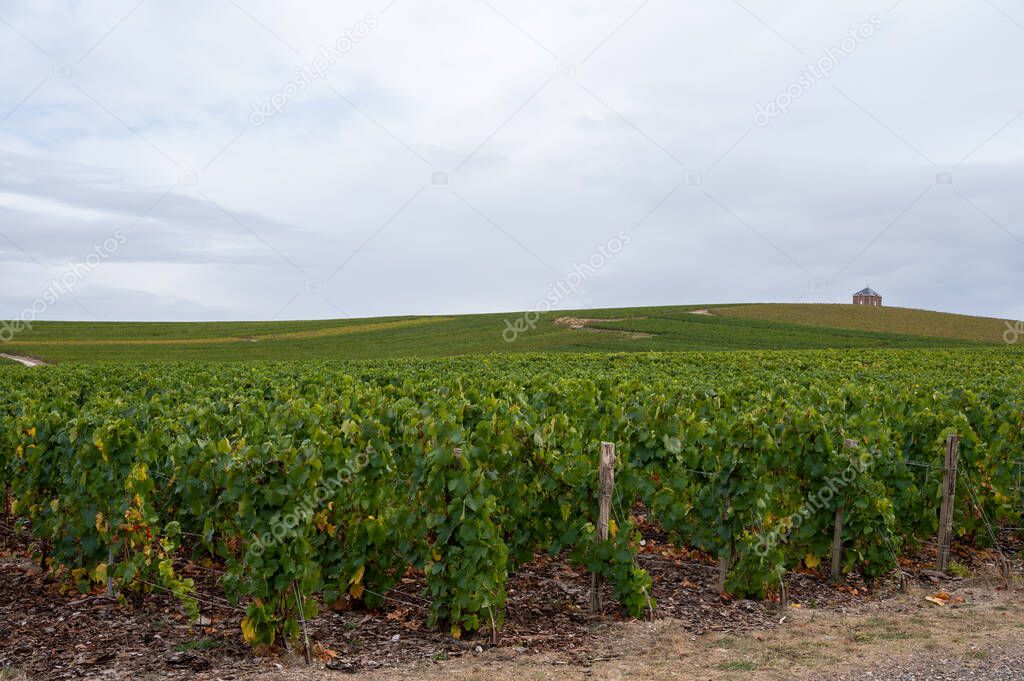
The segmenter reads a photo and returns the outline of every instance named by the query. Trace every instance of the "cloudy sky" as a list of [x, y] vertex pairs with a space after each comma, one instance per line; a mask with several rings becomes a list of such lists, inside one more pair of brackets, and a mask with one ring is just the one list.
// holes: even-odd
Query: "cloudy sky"
[[82, 2], [0, 0], [0, 317], [18, 317], [63, 279], [70, 290], [45, 301], [45, 319], [160, 320], [281, 319], [532, 309], [575, 270], [584, 272], [579, 290], [557, 296], [561, 308], [725, 302], [848, 302], [851, 292], [870, 284], [895, 305], [1024, 319], [1024, 82], [1024, 2], [1017, 0], [792, 1], [736, 0], [396, 0], [284, 3], [265, 0], [97, 0]]

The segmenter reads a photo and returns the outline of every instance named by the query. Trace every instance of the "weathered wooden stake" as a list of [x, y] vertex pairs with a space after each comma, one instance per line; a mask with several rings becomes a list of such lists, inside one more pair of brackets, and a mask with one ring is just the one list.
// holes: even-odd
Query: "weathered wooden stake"
[[946, 572], [949, 563], [955, 495], [959, 449], [959, 436], [951, 433], [946, 439], [945, 464], [943, 482], [943, 496], [941, 508], [937, 541], [938, 547], [936, 563], [936, 571]]
[[831, 572], [832, 582], [841, 582], [842, 539], [842, 535], [846, 501], [844, 501], [836, 508], [832, 552]]
[[293, 591], [295, 595], [301, 625], [301, 629], [303, 637], [304, 651], [304, 656], [307, 666], [312, 664], [312, 658], [307, 629], [303, 606], [303, 600], [299, 592], [297, 582], [293, 580]]
[[112, 579], [113, 565], [113, 551], [112, 547], [108, 547], [107, 577], [107, 598], [113, 600], [115, 596]]
[[[834, 532], [832, 550], [831, 575], [833, 582], [841, 582], [842, 543], [842, 535], [846, 509], [847, 500], [845, 497], [837, 508], [835, 514]], [[844, 449], [857, 449], [859, 442], [854, 439], [844, 439]]]
[[[601, 447], [599, 465], [599, 478], [600, 482], [598, 523], [596, 528], [598, 542], [608, 541], [611, 515], [611, 507], [614, 485], [615, 447], [614, 443], [602, 442]], [[591, 601], [591, 615], [598, 615], [602, 610], [602, 606], [600, 590], [601, 586], [601, 579], [595, 572], [592, 576]]]
[[732, 560], [732, 556], [731, 547], [725, 547], [719, 557], [717, 589], [719, 593], [724, 593], [727, 579]]
[[[735, 540], [731, 535], [728, 543], [721, 551], [719, 555], [717, 590], [724, 594], [728, 575], [735, 553]], [[725, 509], [722, 515], [723, 522], [728, 520], [728, 510], [731, 505], [731, 495], [726, 495], [725, 500]]]

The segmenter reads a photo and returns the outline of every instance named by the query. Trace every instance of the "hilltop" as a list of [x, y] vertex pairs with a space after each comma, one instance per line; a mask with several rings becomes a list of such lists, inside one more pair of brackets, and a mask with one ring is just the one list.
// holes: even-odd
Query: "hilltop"
[[779, 304], [737, 305], [704, 305], [560, 311], [537, 315], [521, 313], [392, 317], [334, 320], [265, 322], [149, 323], [40, 322], [0, 346], [0, 352], [36, 358], [51, 362], [139, 361], [143, 362], [326, 359], [372, 359], [410, 356], [425, 357], [514, 352], [587, 352], [855, 348], [911, 348], [1001, 345], [1006, 327], [1004, 320], [901, 308], [866, 308], [849, 305]]

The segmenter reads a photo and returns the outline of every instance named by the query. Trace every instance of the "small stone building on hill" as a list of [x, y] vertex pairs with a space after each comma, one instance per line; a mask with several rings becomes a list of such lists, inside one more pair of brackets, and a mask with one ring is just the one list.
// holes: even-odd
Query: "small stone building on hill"
[[878, 307], [882, 306], [882, 299], [881, 295], [869, 287], [867, 287], [853, 294], [853, 305], [861, 305], [874, 306]]

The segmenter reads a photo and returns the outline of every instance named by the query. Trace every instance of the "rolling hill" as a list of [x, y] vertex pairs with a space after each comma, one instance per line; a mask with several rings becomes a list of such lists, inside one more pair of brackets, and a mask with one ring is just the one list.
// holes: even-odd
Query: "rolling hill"
[[560, 311], [538, 315], [531, 325], [521, 313], [270, 322], [146, 323], [39, 322], [0, 347], [2, 353], [35, 357], [52, 363], [280, 360], [311, 359], [368, 359], [410, 356], [424, 357], [513, 352], [586, 352], [854, 348], [910, 348], [1003, 345], [1004, 320], [898, 308], [860, 308], [849, 305], [801, 305], [709, 305]]

